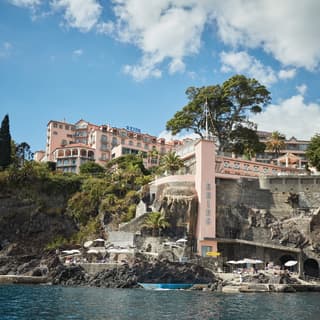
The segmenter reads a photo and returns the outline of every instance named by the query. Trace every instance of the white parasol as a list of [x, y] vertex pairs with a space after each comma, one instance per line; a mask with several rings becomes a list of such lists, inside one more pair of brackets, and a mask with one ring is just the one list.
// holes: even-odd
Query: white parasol
[[286, 261], [284, 265], [288, 267], [290, 267], [296, 265], [298, 262], [295, 260], [288, 260], [287, 263]]

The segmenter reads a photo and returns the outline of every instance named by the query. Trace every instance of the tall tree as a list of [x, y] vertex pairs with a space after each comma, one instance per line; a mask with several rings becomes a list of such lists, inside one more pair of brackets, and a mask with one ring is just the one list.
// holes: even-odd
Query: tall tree
[[312, 137], [310, 143], [307, 148], [306, 152], [306, 156], [311, 166], [315, 167], [318, 170], [316, 171], [320, 171], [320, 134], [316, 134], [316, 135]]
[[[249, 120], [250, 113], [259, 113], [266, 104], [271, 100], [269, 91], [262, 85], [257, 80], [248, 78], [242, 75], [235, 75], [221, 85], [216, 85], [198, 88], [194, 87], [189, 87], [186, 91], [189, 103], [176, 113], [173, 118], [168, 121], [165, 128], [175, 134], [185, 129], [192, 130], [201, 137], [203, 137], [203, 131], [206, 126], [206, 117], [208, 120], [208, 128], [210, 132], [216, 139], [220, 151], [230, 150], [230, 144], [234, 131], [240, 128], [246, 127], [250, 129], [256, 129], [256, 124]], [[206, 105], [209, 113], [204, 113]]]
[[2, 168], [3, 169], [9, 166], [11, 162], [11, 138], [9, 124], [9, 116], [7, 115], [6, 114], [1, 124], [0, 133], [0, 169]]
[[23, 166], [26, 160], [32, 160], [33, 156], [33, 154], [32, 152], [29, 144], [25, 142], [24, 142], [17, 144], [15, 148], [16, 148], [16, 152], [15, 153], [17, 158], [17, 162], [18, 162], [20, 166]]
[[283, 150], [285, 146], [285, 136], [278, 131], [273, 131], [275, 132], [272, 132], [270, 137], [267, 139], [266, 144], [267, 149], [275, 153], [275, 154], [277, 158], [280, 154], [281, 150]]

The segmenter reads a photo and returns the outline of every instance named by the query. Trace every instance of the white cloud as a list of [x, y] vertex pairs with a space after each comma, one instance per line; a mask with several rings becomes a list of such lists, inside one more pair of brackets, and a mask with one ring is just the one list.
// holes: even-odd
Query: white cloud
[[73, 56], [75, 57], [79, 57], [83, 55], [83, 50], [81, 49], [77, 49], [73, 51]]
[[6, 58], [10, 56], [12, 49], [12, 44], [9, 42], [4, 42], [0, 47], [0, 58]]
[[224, 72], [229, 72], [244, 73], [251, 77], [255, 78], [260, 82], [267, 86], [269, 86], [277, 81], [277, 77], [273, 69], [269, 66], [265, 66], [258, 60], [244, 51], [239, 52], [223, 52], [219, 55], [222, 62], [221, 70]]
[[158, 138], [163, 138], [167, 140], [167, 141], [176, 140], [181, 140], [189, 138], [190, 139], [199, 139], [199, 135], [198, 135], [193, 132], [188, 132], [180, 133], [176, 135], [172, 135], [172, 133], [168, 131], [165, 130], [159, 133]]
[[317, 15], [320, 11], [320, 1], [316, 0], [295, 1], [294, 3], [290, 0], [284, 0], [280, 1], [274, 0], [236, 0], [222, 1], [216, 0], [208, 7], [215, 7], [214, 15], [216, 19], [217, 23], [218, 32], [223, 42], [235, 46], [239, 45], [252, 48], [259, 47], [263, 48], [265, 52], [270, 53], [279, 61], [286, 66], [304, 67], [310, 70], [314, 69], [319, 65], [320, 57], [320, 42], [315, 40], [320, 38], [320, 20]]
[[258, 130], [271, 131], [277, 130], [284, 134], [289, 138], [293, 136], [299, 139], [305, 139], [307, 140], [320, 131], [319, 121], [320, 117], [320, 104], [314, 103], [305, 103], [302, 95], [300, 94], [283, 101], [277, 105], [270, 105], [260, 114], [254, 116], [250, 119], [258, 124]]
[[113, 33], [115, 28], [114, 23], [110, 21], [106, 22], [102, 22], [98, 24], [97, 24], [96, 28], [98, 33], [103, 34], [109, 35]]
[[[205, 25], [214, 24], [221, 39], [225, 44], [245, 48], [261, 48], [283, 64], [284, 69], [277, 74], [271, 69], [258, 63], [250, 64], [251, 72], [256, 74], [267, 83], [272, 83], [279, 79], [288, 79], [295, 76], [295, 68], [302, 67], [312, 70], [319, 66], [320, 56], [320, 42], [314, 40], [320, 38], [320, 20], [317, 15], [320, 10], [320, 0], [308, 0], [292, 3], [292, 0], [258, 0], [230, 0], [226, 1], [216, 0], [165, 0], [159, 1], [137, 0], [113, 0], [113, 7], [116, 18], [115, 22], [117, 39], [136, 45], [142, 51], [142, 58], [139, 64], [131, 68], [150, 69], [150, 64], [154, 64], [153, 68], [160, 68], [163, 63], [168, 61], [169, 71], [173, 71], [174, 60], [183, 62], [184, 58], [198, 53], [201, 45], [201, 38]], [[145, 78], [153, 73], [145, 72]]]
[[55, 11], [64, 10], [64, 17], [66, 25], [71, 27], [76, 28], [83, 32], [88, 32], [97, 24], [102, 12], [102, 8], [97, 0], [51, 0], [51, 6]]
[[141, 61], [143, 62], [139, 65], [126, 65], [122, 68], [124, 73], [132, 76], [138, 82], [151, 77], [155, 78], [159, 78], [163, 75], [160, 69], [156, 68], [156, 64], [152, 63], [152, 59], [148, 58], [147, 57], [146, 61]]
[[303, 96], [306, 92], [307, 90], [307, 86], [306, 84], [302, 84], [302, 85], [296, 87], [296, 88], [299, 93], [299, 94]]
[[278, 75], [279, 79], [285, 80], [287, 79], [291, 79], [295, 77], [296, 73], [296, 69], [292, 68], [294, 69], [283, 69], [278, 72]]
[[184, 72], [185, 70], [185, 65], [181, 59], [173, 59], [169, 65], [169, 73], [172, 74], [179, 72]]
[[41, 0], [9, 0], [10, 3], [16, 6], [21, 7], [34, 7], [41, 4]]
[[138, 47], [142, 52], [142, 58], [138, 65], [124, 67], [131, 74], [137, 74], [137, 69], [139, 76], [134, 79], [142, 80], [150, 76], [160, 76], [159, 67], [164, 61], [168, 60], [169, 70], [170, 73], [179, 72], [183, 71], [185, 67], [182, 59], [186, 56], [195, 54], [199, 52], [201, 41], [201, 35], [207, 18], [207, 14], [200, 4], [199, 6], [195, 0], [173, 1], [169, 0], [155, 1], [131, 0], [126, 1], [120, 0], [114, 0], [114, 11], [117, 18], [117, 27], [116, 36], [120, 41], [132, 43]]

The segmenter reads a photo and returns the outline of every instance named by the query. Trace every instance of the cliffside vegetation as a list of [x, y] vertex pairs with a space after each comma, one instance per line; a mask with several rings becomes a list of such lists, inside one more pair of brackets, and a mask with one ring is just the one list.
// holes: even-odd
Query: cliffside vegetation
[[[48, 239], [47, 246], [52, 247], [58, 246], [64, 243], [79, 243], [91, 236], [102, 235], [104, 223], [110, 228], [117, 228], [118, 224], [130, 220], [134, 217], [136, 207], [142, 196], [139, 190], [152, 179], [150, 172], [144, 168], [142, 160], [139, 156], [128, 155], [111, 161], [106, 168], [90, 163], [84, 164], [81, 168], [81, 174], [68, 174], [52, 171], [49, 163], [39, 163], [32, 161], [25, 161], [20, 166], [12, 165], [0, 172], [0, 197], [8, 199], [18, 199], [22, 202], [32, 204], [28, 209], [33, 220], [38, 213], [61, 216], [74, 221], [78, 230], [66, 238], [66, 234], [56, 234], [54, 238]], [[7, 213], [11, 208], [9, 207], [4, 209]], [[16, 213], [11, 217], [16, 219]], [[13, 235], [17, 230], [11, 230]]]

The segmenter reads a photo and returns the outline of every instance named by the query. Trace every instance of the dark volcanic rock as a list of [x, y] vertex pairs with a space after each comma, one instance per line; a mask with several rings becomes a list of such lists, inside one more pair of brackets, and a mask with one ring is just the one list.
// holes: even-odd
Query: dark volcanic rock
[[127, 265], [123, 265], [117, 268], [107, 269], [97, 274], [91, 279], [89, 284], [92, 286], [119, 288], [128, 288], [139, 287], [138, 282], [155, 283], [191, 283], [195, 284], [199, 283], [212, 284], [218, 281], [212, 273], [198, 265], [177, 263], [166, 261], [158, 261], [154, 263], [144, 262], [139, 261], [131, 266]]
[[61, 264], [59, 264], [50, 275], [52, 279], [52, 284], [56, 285], [77, 286], [82, 286], [87, 285], [89, 280], [89, 276], [81, 266], [77, 265], [66, 266]]

